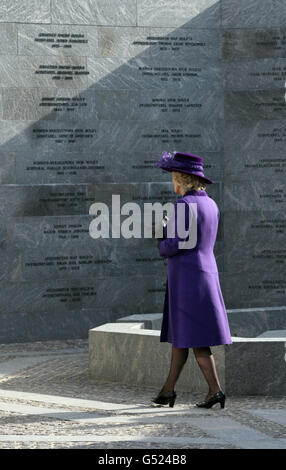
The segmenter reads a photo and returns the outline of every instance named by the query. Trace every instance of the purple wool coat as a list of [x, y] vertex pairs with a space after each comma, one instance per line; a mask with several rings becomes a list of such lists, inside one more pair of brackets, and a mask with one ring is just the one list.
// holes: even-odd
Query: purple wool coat
[[[208, 196], [206, 191], [189, 190], [174, 203], [173, 219], [176, 228], [175, 237], [167, 237], [167, 227], [164, 227], [163, 232], [164, 239], [158, 242], [159, 255], [168, 259], [167, 278], [160, 338], [160, 342], [171, 342], [174, 347], [186, 348], [232, 344], [232, 340], [225, 306], [221, 290], [218, 271], [215, 257], [213, 251], [216, 239], [219, 219], [220, 215], [218, 207], [214, 200]], [[182, 232], [177, 233], [178, 215], [182, 214], [177, 209], [177, 204], [185, 204], [185, 225], [186, 231], [195, 221], [194, 216], [190, 216], [188, 203], [197, 203], [197, 241], [194, 248], [179, 248], [178, 241], [188, 240], [188, 236], [182, 238]]]

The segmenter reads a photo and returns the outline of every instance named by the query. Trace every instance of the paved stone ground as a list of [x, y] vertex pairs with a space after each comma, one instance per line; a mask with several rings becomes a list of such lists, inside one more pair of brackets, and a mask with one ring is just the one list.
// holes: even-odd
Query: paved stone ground
[[98, 383], [88, 378], [88, 340], [69, 340], [65, 341], [43, 342], [0, 345], [0, 448], [38, 448], [125, 449], [129, 448], [142, 449], [221, 449], [225, 448], [244, 449], [286, 449], [286, 397], [226, 397], [225, 409], [221, 410], [219, 404], [208, 410], [195, 408], [194, 404], [205, 397], [195, 394], [177, 392], [177, 399], [174, 408], [151, 406], [150, 400], [157, 394], [158, 390], [147, 388], [126, 386], [112, 383]]

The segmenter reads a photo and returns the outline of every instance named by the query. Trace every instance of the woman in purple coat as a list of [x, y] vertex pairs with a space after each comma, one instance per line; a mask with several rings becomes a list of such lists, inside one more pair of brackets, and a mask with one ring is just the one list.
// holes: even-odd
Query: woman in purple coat
[[[174, 186], [174, 192], [183, 196], [176, 200], [171, 218], [163, 229], [163, 238], [158, 240], [158, 247], [160, 255], [168, 259], [168, 271], [164, 304], [160, 341], [172, 343], [172, 356], [169, 374], [164, 385], [156, 398], [152, 400], [153, 404], [168, 404], [173, 407], [176, 397], [174, 388], [188, 356], [189, 348], [193, 348], [194, 353], [199, 366], [209, 386], [209, 391], [204, 400], [195, 405], [208, 408], [217, 403], [224, 408], [225, 396], [220, 385], [216, 370], [214, 358], [210, 348], [212, 346], [232, 343], [228, 320], [220, 285], [217, 266], [213, 251], [216, 239], [220, 213], [217, 205], [214, 200], [207, 195], [206, 185], [214, 182], [204, 176], [202, 158], [195, 155], [176, 152], [172, 154], [164, 152], [157, 164], [161, 169], [172, 172], [172, 179]], [[173, 225], [173, 231], [168, 229]]]

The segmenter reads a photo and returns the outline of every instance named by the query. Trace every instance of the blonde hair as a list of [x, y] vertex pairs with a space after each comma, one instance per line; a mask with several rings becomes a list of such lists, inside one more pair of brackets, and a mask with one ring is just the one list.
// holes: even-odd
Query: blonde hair
[[206, 183], [198, 176], [191, 174], [182, 173], [182, 172], [173, 171], [172, 173], [174, 176], [175, 181], [177, 182], [182, 189], [184, 193], [189, 190], [193, 189], [197, 191], [206, 189]]

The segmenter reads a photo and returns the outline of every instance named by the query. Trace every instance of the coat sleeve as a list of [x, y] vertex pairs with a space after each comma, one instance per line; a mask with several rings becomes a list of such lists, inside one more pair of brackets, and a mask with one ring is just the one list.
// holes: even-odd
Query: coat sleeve
[[[179, 246], [179, 241], [187, 241], [189, 237], [188, 231], [191, 220], [191, 214], [189, 206], [187, 202], [182, 200], [174, 203], [174, 209], [170, 218], [166, 226], [163, 230], [164, 239], [160, 240], [158, 243], [158, 247], [160, 256], [167, 258], [177, 255], [183, 251], [187, 250]], [[182, 237], [178, 236], [178, 220], [183, 228], [182, 232], [179, 230], [180, 235], [186, 229], [187, 235]], [[185, 227], [183, 223], [183, 221], [178, 219], [182, 214], [185, 214]], [[178, 212], [178, 204], [184, 204], [184, 211], [181, 207]], [[176, 236], [166, 236], [170, 233]], [[170, 232], [167, 231], [168, 226], [170, 228]]]

